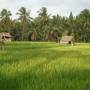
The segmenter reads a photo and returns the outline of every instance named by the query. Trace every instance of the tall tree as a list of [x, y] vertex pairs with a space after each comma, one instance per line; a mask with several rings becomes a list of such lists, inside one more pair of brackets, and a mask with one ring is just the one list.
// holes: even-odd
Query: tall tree
[[76, 19], [77, 23], [76, 24], [78, 31], [76, 32], [77, 36], [80, 36], [78, 37], [79, 41], [88, 42], [90, 41], [90, 10], [86, 9], [85, 9], [82, 11], [81, 12], [77, 17]]
[[49, 19], [50, 15], [48, 15], [47, 8], [46, 7], [42, 7], [38, 12], [39, 25], [39, 27], [40, 25], [39, 30], [42, 30], [38, 32], [42, 33], [40, 34], [42, 39], [45, 40], [45, 35], [44, 37], [45, 33], [45, 27], [46, 29], [48, 22], [49, 24]]
[[21, 7], [18, 12], [17, 14], [19, 15], [19, 19], [17, 20], [19, 20], [21, 24], [22, 34], [21, 33], [22, 37], [21, 35], [22, 40], [27, 40], [28, 38], [28, 30], [29, 30], [28, 26], [30, 23], [31, 19], [30, 15], [30, 11], [27, 11], [25, 7]]
[[46, 7], [42, 7], [40, 10], [39, 12], [38, 10], [38, 14], [42, 22], [42, 26], [43, 25], [47, 24], [49, 16], [47, 12], [47, 8]]
[[74, 18], [72, 12], [70, 12], [69, 21], [69, 34], [73, 35], [74, 37]]
[[0, 14], [0, 18], [1, 20], [0, 24], [2, 28], [3, 31], [7, 32], [11, 32], [12, 27], [13, 29], [13, 24], [11, 18], [11, 14], [12, 16], [11, 12], [6, 9], [3, 9]]

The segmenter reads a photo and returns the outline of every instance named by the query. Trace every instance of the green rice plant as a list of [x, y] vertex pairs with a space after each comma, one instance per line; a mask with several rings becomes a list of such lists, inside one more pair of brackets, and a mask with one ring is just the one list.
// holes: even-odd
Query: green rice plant
[[44, 42], [10, 42], [12, 43], [7, 43], [5, 44], [5, 48], [4, 50], [0, 50], [0, 90], [90, 90], [90, 45], [88, 42], [87, 44], [83, 43], [79, 43], [74, 46], [66, 45], [59, 45], [58, 43]]

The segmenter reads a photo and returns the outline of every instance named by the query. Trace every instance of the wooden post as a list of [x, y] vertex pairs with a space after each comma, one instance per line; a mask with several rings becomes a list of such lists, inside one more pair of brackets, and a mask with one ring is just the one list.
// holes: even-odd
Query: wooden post
[[5, 42], [4, 44], [5, 38], [5, 36], [4, 38], [2, 34], [0, 37], [0, 49], [3, 50], [4, 48], [4, 46]]
[[0, 41], [0, 49], [3, 50], [4, 49], [4, 45], [5, 45], [4, 41]]

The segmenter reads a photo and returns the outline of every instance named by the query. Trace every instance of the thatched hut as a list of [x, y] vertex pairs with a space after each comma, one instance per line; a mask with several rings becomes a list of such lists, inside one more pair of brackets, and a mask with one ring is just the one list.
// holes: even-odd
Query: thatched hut
[[12, 39], [11, 35], [9, 34], [11, 33], [1, 32], [0, 35], [0, 41], [11, 41]]
[[69, 44], [74, 45], [74, 37], [72, 36], [63, 36], [60, 41], [60, 44]]

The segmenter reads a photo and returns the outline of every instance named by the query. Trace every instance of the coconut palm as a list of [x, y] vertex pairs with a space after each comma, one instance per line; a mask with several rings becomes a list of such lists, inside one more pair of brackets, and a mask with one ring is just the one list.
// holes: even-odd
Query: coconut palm
[[11, 14], [12, 16], [11, 12], [6, 9], [3, 9], [0, 14], [1, 23], [0, 21], [2, 29], [7, 32], [11, 32], [9, 31], [11, 30], [13, 25], [12, 26]]
[[26, 40], [28, 37], [28, 26], [32, 18], [30, 16], [30, 11], [27, 11], [25, 7], [21, 7], [18, 12], [17, 15], [19, 15], [18, 21], [19, 20], [21, 24], [22, 34], [22, 40]]

